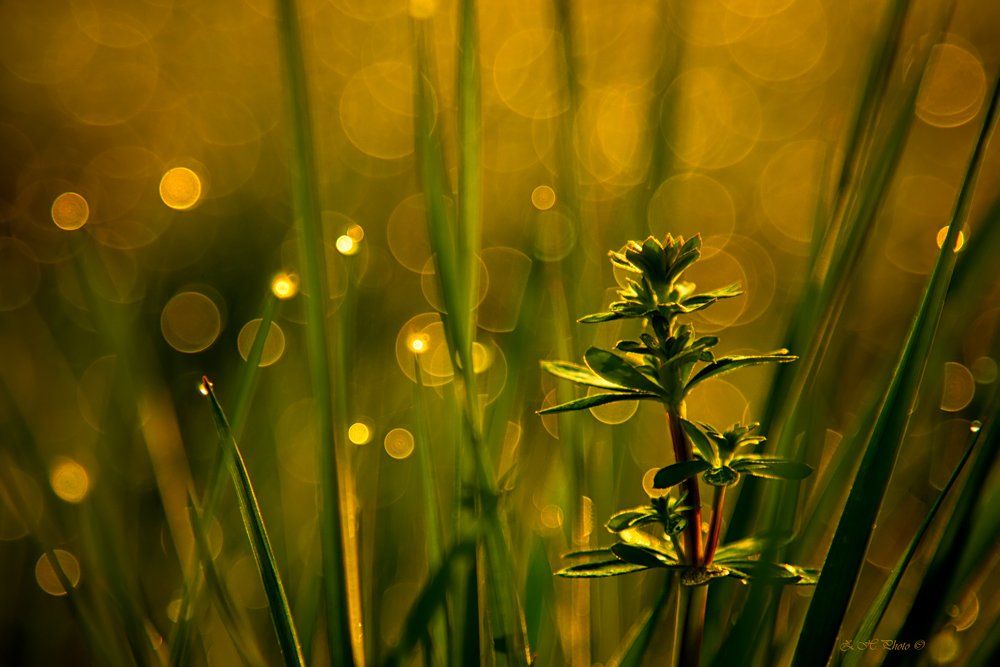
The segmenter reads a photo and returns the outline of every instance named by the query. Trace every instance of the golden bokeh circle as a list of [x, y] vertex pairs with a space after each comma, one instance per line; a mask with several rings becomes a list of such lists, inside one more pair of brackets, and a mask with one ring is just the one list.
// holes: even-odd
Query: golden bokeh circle
[[186, 167], [174, 167], [165, 172], [159, 184], [160, 199], [169, 207], [176, 210], [188, 210], [195, 206], [202, 197], [202, 181], [198, 174]]
[[406, 428], [394, 428], [387, 433], [384, 440], [384, 446], [385, 450], [392, 458], [400, 460], [405, 459], [411, 455], [414, 449], [415, 443], [413, 435]]
[[350, 425], [348, 429], [348, 438], [350, 442], [356, 445], [364, 445], [370, 442], [373, 434], [370, 426], [361, 420]]
[[539, 185], [532, 190], [531, 197], [531, 203], [537, 210], [542, 211], [550, 209], [556, 204], [556, 194], [553, 188], [547, 185]]
[[961, 363], [953, 362], [946, 362], [943, 369], [942, 390], [940, 405], [941, 410], [947, 412], [959, 412], [970, 404], [974, 396], [976, 387], [975, 379], [971, 371]]
[[58, 196], [53, 202], [51, 209], [51, 218], [56, 226], [65, 230], [77, 230], [84, 226], [89, 218], [90, 210], [87, 200], [80, 194], [73, 192], [66, 192]]
[[345, 85], [341, 95], [338, 109], [341, 126], [348, 139], [357, 149], [370, 156], [386, 160], [398, 159], [411, 154], [414, 150], [413, 127], [413, 71], [409, 64], [396, 61], [388, 61], [370, 65], [358, 71]]
[[733, 199], [727, 188], [716, 179], [698, 172], [687, 172], [672, 176], [660, 184], [650, 199], [646, 213], [650, 232], [658, 238], [664, 238], [666, 234], [679, 235], [687, 238], [699, 232], [704, 239], [712, 236], [715, 246], [703, 246], [702, 257], [708, 257], [723, 247], [733, 232], [736, 224], [736, 211]]
[[[264, 367], [274, 364], [282, 357], [285, 349], [285, 338], [283, 330], [276, 322], [271, 322], [265, 338], [259, 366]], [[262, 322], [260, 317], [247, 322], [241, 329], [238, 335], [237, 346], [241, 357], [246, 361], [249, 356]]]
[[[35, 570], [35, 577], [40, 589], [53, 596], [65, 596], [67, 592], [50, 559], [48, 554], [43, 554], [36, 563]], [[71, 552], [56, 548], [53, 552], [60, 568], [65, 575], [72, 587], [76, 588], [80, 580], [81, 572], [78, 560]]]
[[167, 343], [177, 351], [185, 353], [194, 353], [203, 351], [212, 345], [221, 333], [222, 323], [220, 311], [213, 300], [204, 294], [194, 291], [184, 291], [173, 296], [164, 307], [161, 314], [161, 331]]
[[70, 503], [81, 503], [89, 493], [91, 484], [89, 475], [86, 468], [73, 459], [62, 457], [55, 462], [50, 471], [49, 480], [54, 493], [61, 499]]
[[973, 119], [978, 113], [985, 99], [987, 88], [986, 75], [981, 61], [966, 49], [951, 43], [934, 45], [928, 65], [928, 70], [922, 82], [916, 105], [916, 114], [924, 122], [935, 127], [948, 128], [959, 126]]

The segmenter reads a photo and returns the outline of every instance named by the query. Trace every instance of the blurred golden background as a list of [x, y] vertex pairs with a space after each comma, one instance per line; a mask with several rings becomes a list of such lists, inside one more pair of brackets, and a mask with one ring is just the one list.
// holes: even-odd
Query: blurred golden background
[[[0, 665], [95, 663], [50, 563], [28, 536], [36, 527], [50, 537], [65, 572], [108, 625], [134, 612], [156, 646], [176, 618], [190, 537], [186, 489], [202, 487], [216, 450], [212, 421], [196, 386], [206, 373], [226, 400], [260, 325], [260, 308], [275, 275], [299, 272], [289, 179], [289, 144], [274, 9], [268, 0], [3, 0], [0, 7], [0, 426], [5, 474], [0, 506]], [[665, 0], [544, 2], [519, 0], [479, 3], [483, 216], [475, 369], [500, 472], [515, 470], [506, 502], [517, 570], [538, 592], [527, 600], [540, 664], [605, 664], [638, 613], [631, 602], [651, 596], [640, 578], [594, 584], [582, 604], [569, 583], [546, 577], [569, 547], [603, 544], [605, 517], [652, 491], [649, 471], [667, 462], [661, 414], [654, 408], [619, 402], [574, 418], [582, 449], [577, 460], [560, 441], [561, 420], [534, 411], [556, 402], [556, 383], [538, 373], [538, 359], [555, 358], [572, 327], [574, 352], [615, 341], [615, 325], [579, 329], [570, 320], [607, 305], [614, 282], [605, 254], [631, 238], [702, 233], [706, 249], [691, 278], [709, 289], [739, 280], [748, 294], [693, 319], [700, 333], [721, 333], [727, 352], [776, 348], [810, 267], [814, 221], [855, 106], [864, 67], [887, 0]], [[417, 448], [429, 447], [442, 501], [455, 497], [453, 376], [414, 155], [414, 21], [432, 29], [442, 136], [449, 154], [455, 150], [456, 7], [448, 0], [305, 0], [300, 6], [318, 157], [331, 321], [352, 293], [347, 375], [350, 448], [340, 451], [350, 537], [358, 544], [359, 641], [374, 663], [393, 644], [427, 572]], [[882, 387], [937, 255], [1000, 59], [1000, 5], [992, 0], [959, 0], [942, 42], [933, 47], [904, 152], [870, 230], [864, 261], [824, 365], [821, 473], [841, 440], [854, 434], [863, 402]], [[260, 379], [241, 443], [296, 614], [309, 615], [319, 593], [315, 408], [308, 383], [301, 297], [283, 301], [264, 348]], [[967, 433], [997, 375], [1000, 284], [995, 271], [975, 285], [977, 308], [955, 325], [925, 375], [925, 389], [862, 573], [861, 592], [879, 585], [963, 450]], [[265, 657], [275, 659], [264, 595], [232, 501], [207, 533], [229, 588], [259, 634]], [[770, 372], [710, 380], [688, 404], [693, 417], [723, 424], [759, 417]], [[984, 575], [981, 588], [965, 598], [927, 658], [933, 664], [960, 664], [998, 612], [996, 577]], [[992, 146], [960, 244], [975, 245], [1000, 186], [1000, 153]], [[215, 612], [207, 612], [196, 662], [235, 664], [240, 656]], [[915, 6], [899, 48], [899, 72], [932, 34], [938, 3]], [[429, 440], [419, 443], [414, 360], [426, 385]], [[88, 291], [81, 279], [81, 254], [104, 275]], [[806, 516], [829, 539], [836, 516]], [[11, 484], [30, 512], [18, 513]], [[99, 309], [118, 324], [102, 328]]]

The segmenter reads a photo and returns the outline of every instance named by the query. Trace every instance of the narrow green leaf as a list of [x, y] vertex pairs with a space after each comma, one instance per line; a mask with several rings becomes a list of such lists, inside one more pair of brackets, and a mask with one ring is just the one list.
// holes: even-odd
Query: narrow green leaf
[[659, 399], [658, 395], [650, 393], [638, 392], [627, 392], [629, 393], [598, 394], [587, 396], [562, 404], [539, 410], [537, 414], [546, 414], [587, 409], [605, 404], [624, 401], [646, 399]]
[[659, 489], [665, 489], [676, 485], [683, 481], [688, 479], [711, 468], [711, 464], [702, 459], [693, 459], [669, 465], [660, 469], [655, 473], [653, 487]]
[[955, 243], [966, 218], [1000, 95], [1000, 78], [994, 83], [989, 107], [972, 153], [944, 242], [912, 323], [881, 410], [874, 426], [823, 567], [818, 585], [809, 607], [793, 660], [794, 667], [803, 667], [828, 658], [834, 647], [869, 544], [876, 519], [907, 427], [937, 324], [941, 314], [955, 262]]
[[562, 554], [562, 558], [574, 558], [598, 556], [605, 557], [613, 555], [611, 551], [610, 547], [597, 547], [570, 551]]
[[557, 377], [569, 380], [577, 384], [616, 391], [631, 391], [628, 387], [613, 383], [601, 377], [585, 366], [571, 362], [557, 361], [542, 361], [541, 366], [543, 370]]
[[[920, 525], [898, 561], [889, 574], [883, 586], [869, 608], [857, 632], [850, 635], [857, 643], [864, 643], [872, 638], [888, 607], [899, 584], [911, 561], [948, 494], [960, 475], [971, 455], [983, 431], [979, 431], [969, 444], [945, 485], [924, 517]], [[860, 664], [860, 655], [851, 651], [845, 658], [843, 664], [848, 667]]]
[[625, 543], [619, 542], [611, 546], [611, 552], [622, 561], [651, 568], [654, 567], [663, 567], [665, 564], [654, 551], [644, 548]]
[[685, 433], [692, 444], [704, 460], [709, 462], [716, 467], [721, 466], [721, 460], [714, 444], [704, 432], [695, 424], [686, 419], [682, 419], [682, 425]]
[[288, 601], [276, 564], [264, 522], [251, 481], [238, 445], [233, 437], [230, 426], [208, 378], [203, 378], [202, 389], [209, 399], [215, 424], [219, 434], [222, 446], [230, 450], [230, 468], [245, 529], [250, 542], [268, 603], [271, 619], [274, 626], [285, 665], [301, 666], [305, 664]]
[[776, 350], [776, 351], [760, 355], [733, 356], [720, 358], [708, 364], [696, 372], [685, 387], [686, 392], [702, 381], [729, 373], [742, 368], [770, 363], [788, 363], [794, 361], [799, 357], [787, 353], [786, 349]]
[[658, 384], [643, 374], [625, 359], [609, 351], [595, 347], [590, 347], [584, 355], [587, 364], [595, 373], [609, 382], [634, 390], [662, 394], [663, 390]]
[[601, 561], [570, 566], [555, 572], [559, 576], [569, 578], [599, 578], [623, 575], [646, 570], [651, 568], [646, 566], [623, 562], [617, 558], [613, 560]]
[[647, 506], [638, 507], [618, 512], [610, 517], [606, 524], [607, 529], [613, 532], [619, 532], [625, 529], [649, 522], [658, 520], [658, 515], [652, 507]]
[[731, 463], [731, 467], [739, 472], [758, 477], [769, 479], [796, 480], [806, 479], [812, 472], [812, 467], [803, 463], [782, 458], [765, 455], [750, 455], [739, 456]]
[[578, 319], [577, 322], [582, 323], [601, 323], [621, 319], [625, 317], [623, 313], [607, 311], [587, 315]]

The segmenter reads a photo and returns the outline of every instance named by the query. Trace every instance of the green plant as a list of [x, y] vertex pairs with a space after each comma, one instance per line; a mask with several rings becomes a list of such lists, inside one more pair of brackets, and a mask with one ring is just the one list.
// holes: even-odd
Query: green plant
[[[716, 357], [713, 351], [720, 341], [716, 336], [696, 336], [694, 326], [679, 319], [743, 292], [737, 283], [699, 294], [694, 284], [680, 279], [684, 271], [700, 257], [700, 235], [686, 240], [668, 235], [663, 242], [651, 237], [642, 242], [630, 241], [621, 251], [609, 253], [613, 265], [629, 274], [609, 310], [582, 317], [581, 323], [597, 323], [623, 319], [642, 319], [646, 329], [635, 339], [620, 340], [613, 351], [591, 346], [584, 355], [586, 365], [550, 360], [541, 364], [548, 373], [584, 386], [605, 391], [540, 410], [541, 414], [576, 410], [619, 401], [658, 400], [666, 412], [675, 462], [655, 472], [654, 488], [669, 490], [665, 496], [651, 498], [649, 505], [625, 510], [612, 516], [606, 526], [618, 539], [611, 547], [572, 553], [587, 560], [558, 571], [564, 577], [607, 577], [657, 568], [672, 570], [680, 575], [673, 579], [686, 587], [701, 587], [716, 578], [759, 579], [785, 584], [814, 584], [818, 573], [800, 566], [762, 561], [759, 555], [776, 536], [754, 536], [719, 546], [727, 488], [739, 483], [743, 476], [800, 481], [813, 471], [808, 465], [781, 457], [751, 452], [766, 439], [757, 433], [758, 424], [737, 424], [725, 431], [686, 419], [685, 397], [703, 381], [749, 366], [795, 361], [796, 357], [783, 349], [764, 354]], [[705, 609], [704, 587], [687, 595], [680, 662], [692, 665], [698, 664]], [[698, 475], [714, 491], [707, 537], [703, 535]], [[642, 530], [657, 525], [656, 534]]]

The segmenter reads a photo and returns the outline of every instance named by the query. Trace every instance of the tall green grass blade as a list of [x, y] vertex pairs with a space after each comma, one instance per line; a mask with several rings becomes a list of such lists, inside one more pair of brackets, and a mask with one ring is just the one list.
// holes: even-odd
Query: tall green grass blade
[[[915, 641], [919, 639], [929, 639], [938, 622], [944, 615], [959, 582], [957, 575], [959, 571], [958, 565], [970, 540], [977, 509], [982, 506], [983, 490], [994, 468], [1000, 453], [1000, 410], [995, 400], [981, 434], [982, 445], [979, 452], [970, 467], [970, 472], [941, 539], [938, 544], [904, 621], [895, 636], [900, 641]], [[891, 652], [887, 656], [884, 665], [890, 667], [912, 663], [915, 656], [898, 656]]]
[[1000, 83], [999, 79], [994, 85], [989, 107], [971, 157], [962, 188], [959, 194], [945, 240], [919, 306], [863, 458], [808, 610], [793, 661], [796, 667], [815, 663], [817, 659], [825, 660], [831, 653], [859, 574], [871, 536], [876, 516], [888, 484], [918, 390], [923, 369], [943, 307], [956, 257], [954, 246], [967, 214], [997, 107]]
[[312, 385], [318, 420], [318, 457], [321, 504], [320, 526], [328, 640], [331, 658], [337, 665], [354, 665], [354, 648], [351, 629], [348, 578], [343, 540], [340, 482], [336, 452], [339, 432], [334, 423], [335, 411], [326, 319], [326, 271], [309, 98], [296, 0], [276, 0], [282, 65], [287, 93], [287, 107], [293, 151], [292, 192], [298, 228], [299, 250], [306, 318], [306, 344]]
[[415, 133], [419, 175], [426, 206], [428, 231], [446, 312], [441, 314], [452, 358], [456, 360], [464, 391], [463, 422], [472, 462], [481, 513], [484, 519], [483, 544], [487, 567], [484, 575], [489, 593], [490, 619], [495, 629], [494, 646], [498, 659], [525, 665], [530, 659], [524, 633], [523, 619], [513, 578], [513, 565], [496, 499], [495, 475], [482, 438], [482, 422], [478, 396], [476, 392], [470, 341], [466, 333], [472, 329], [466, 319], [473, 316], [464, 305], [455, 231], [448, 217], [445, 201], [448, 180], [440, 134], [440, 122], [435, 109], [429, 28], [424, 21], [414, 21], [416, 61], [415, 76]]
[[[971, 440], [960, 460], [952, 472], [948, 480], [930, 508], [897, 563], [890, 572], [886, 580], [862, 621], [858, 631], [850, 635], [857, 643], [864, 644], [872, 638], [888, 607], [902, 578], [942, 505], [964, 468], [983, 432], [979, 431]], [[861, 663], [861, 653], [852, 651], [847, 654], [843, 664], [852, 667]]]
[[284, 664], [300, 666], [305, 664], [292, 616], [257, 499], [244, 461], [225, 414], [215, 395], [211, 382], [203, 377], [202, 389], [209, 399], [215, 424], [220, 436], [221, 446], [230, 450], [230, 469], [245, 529], [258, 567], [278, 641], [284, 660]]
[[461, 263], [462, 284], [464, 289], [463, 325], [465, 329], [463, 339], [470, 343], [475, 339], [476, 325], [476, 313], [479, 279], [479, 257], [482, 222], [482, 199], [481, 146], [482, 138], [480, 69], [478, 49], [477, 11], [475, 0], [461, 0], [459, 7], [458, 79], [457, 87], [458, 127], [458, 207], [457, 246]]

